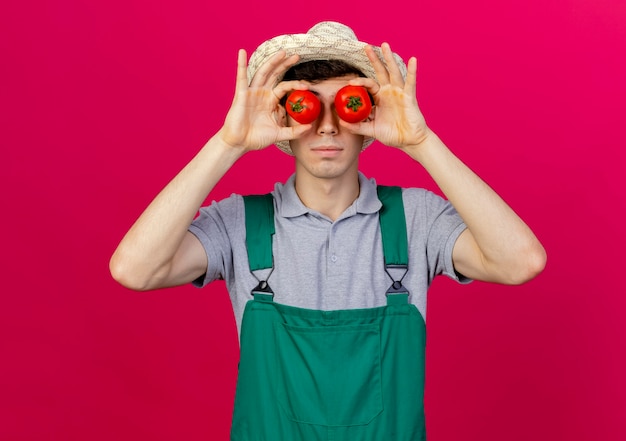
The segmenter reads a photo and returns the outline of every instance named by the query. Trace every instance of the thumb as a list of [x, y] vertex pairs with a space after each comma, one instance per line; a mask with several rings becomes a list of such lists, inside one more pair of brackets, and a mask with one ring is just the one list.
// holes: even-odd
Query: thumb
[[299, 138], [307, 132], [313, 128], [312, 124], [300, 124], [296, 126], [292, 126], [282, 127], [279, 132], [277, 141], [287, 141]]
[[375, 128], [373, 119], [370, 113], [370, 117], [363, 121], [354, 123], [350, 123], [342, 120], [339, 121], [340, 126], [344, 129], [348, 131], [353, 134], [360, 135], [367, 137], [374, 137]]

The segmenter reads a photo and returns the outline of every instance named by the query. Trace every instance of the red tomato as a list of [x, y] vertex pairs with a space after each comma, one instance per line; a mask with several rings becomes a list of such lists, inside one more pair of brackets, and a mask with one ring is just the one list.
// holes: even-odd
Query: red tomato
[[345, 121], [352, 123], [363, 121], [369, 116], [372, 108], [372, 103], [366, 88], [359, 86], [348, 85], [341, 88], [336, 94], [334, 103], [338, 116]]
[[295, 90], [289, 95], [285, 104], [286, 111], [293, 119], [302, 124], [308, 124], [313, 122], [319, 116], [321, 109], [321, 105], [319, 100], [315, 94], [307, 90]]

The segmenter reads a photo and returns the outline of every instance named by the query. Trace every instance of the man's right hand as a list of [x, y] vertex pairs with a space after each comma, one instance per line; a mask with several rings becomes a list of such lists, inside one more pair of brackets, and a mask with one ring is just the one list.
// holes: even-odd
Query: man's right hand
[[247, 55], [245, 50], [241, 49], [238, 55], [238, 63], [235, 95], [230, 109], [225, 119], [224, 124], [217, 135], [225, 144], [233, 148], [242, 149], [244, 153], [253, 150], [260, 150], [276, 142], [297, 138], [311, 128], [310, 124], [303, 124], [292, 127], [286, 125], [287, 120], [285, 110], [280, 104], [280, 99], [291, 90], [305, 90], [309, 88], [306, 82], [296, 81], [291, 81], [276, 83], [278, 79], [282, 75], [300, 59], [297, 55], [287, 57], [285, 51], [280, 51], [273, 55], [256, 73], [250, 82], [247, 73]]

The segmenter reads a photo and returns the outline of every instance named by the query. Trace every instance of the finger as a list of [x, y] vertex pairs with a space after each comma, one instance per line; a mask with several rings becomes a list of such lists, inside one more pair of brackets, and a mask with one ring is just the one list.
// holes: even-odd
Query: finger
[[300, 56], [296, 54], [292, 54], [284, 59], [269, 75], [267, 81], [267, 85], [272, 87], [276, 85], [288, 69], [294, 65], [300, 60]]
[[244, 89], [248, 86], [247, 65], [247, 55], [245, 49], [240, 49], [238, 52], [237, 70], [236, 83], [236, 90]]
[[377, 54], [371, 46], [367, 45], [365, 49], [366, 54], [374, 69], [377, 79], [380, 84], [389, 84], [389, 77], [387, 69]]
[[273, 90], [274, 94], [279, 100], [285, 95], [289, 92], [295, 90], [309, 90], [309, 83], [302, 81], [295, 80], [293, 81], [288, 81], [280, 82]]
[[416, 86], [417, 64], [417, 60], [415, 57], [411, 57], [408, 61], [407, 68], [407, 73], [405, 85], [405, 91], [411, 96], [416, 97]]
[[259, 87], [268, 86], [274, 86], [278, 80], [279, 77], [284, 74], [285, 71], [299, 60], [299, 56], [295, 53], [287, 58], [285, 50], [280, 50], [273, 55], [261, 66], [252, 79], [251, 86]]
[[311, 124], [300, 124], [296, 126], [288, 126], [280, 128], [277, 141], [286, 141], [296, 139], [300, 137], [310, 130], [314, 126]]
[[369, 118], [361, 122], [351, 123], [342, 120], [338, 120], [340, 125], [343, 129], [348, 131], [353, 134], [357, 135], [361, 135], [367, 137], [373, 137], [373, 129], [374, 127], [371, 119]]
[[285, 50], [279, 50], [274, 54], [262, 65], [259, 68], [252, 78], [250, 83], [251, 87], [258, 87], [263, 85], [267, 82], [267, 78], [276, 67], [278, 65], [282, 62], [286, 55]]
[[400, 87], [404, 87], [404, 79], [397, 63], [394, 56], [389, 44], [385, 42], [381, 46], [382, 52], [390, 78], [392, 85]]
[[347, 85], [356, 86], [361, 86], [367, 89], [370, 95], [375, 96], [380, 89], [380, 85], [374, 80], [370, 78], [364, 77], [356, 77], [349, 80]]

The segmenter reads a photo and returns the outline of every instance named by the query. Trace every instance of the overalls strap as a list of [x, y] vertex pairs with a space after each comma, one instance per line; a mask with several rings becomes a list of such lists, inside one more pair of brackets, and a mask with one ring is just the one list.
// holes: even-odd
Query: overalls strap
[[[408, 290], [402, 285], [402, 279], [408, 270], [408, 247], [406, 223], [401, 188], [397, 186], [378, 186], [377, 191], [379, 199], [383, 205], [379, 212], [379, 218], [385, 263], [385, 270], [393, 282], [386, 294], [408, 294]], [[274, 202], [272, 194], [268, 193], [261, 195], [244, 195], [246, 230], [246, 243], [250, 269], [252, 272], [263, 269], [273, 268], [272, 237], [275, 233], [274, 220]], [[260, 281], [259, 286], [252, 292], [272, 293], [266, 281]], [[404, 269], [404, 275], [398, 280], [394, 279], [388, 270], [392, 268]]]
[[273, 267], [272, 242], [272, 237], [275, 233], [274, 218], [274, 209], [273, 196], [270, 193], [262, 195], [250, 195], [244, 196], [246, 236], [246, 241], [250, 270], [254, 271]]
[[402, 195], [402, 188], [395, 186], [378, 186], [377, 189], [379, 199], [383, 205], [379, 213], [379, 219], [381, 230], [385, 263], [387, 267], [408, 267], [408, 247], [406, 223]]

